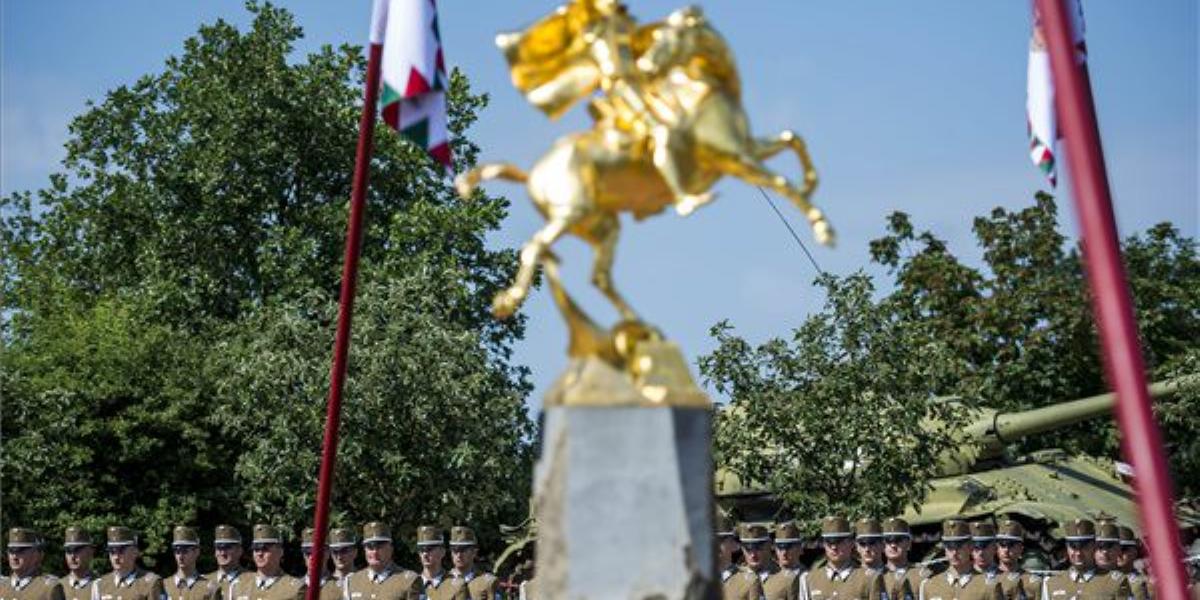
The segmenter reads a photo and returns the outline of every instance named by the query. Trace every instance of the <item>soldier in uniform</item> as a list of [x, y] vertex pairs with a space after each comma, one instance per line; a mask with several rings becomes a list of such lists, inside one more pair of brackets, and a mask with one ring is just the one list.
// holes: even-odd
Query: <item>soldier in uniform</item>
[[1062, 600], [1072, 598], [1086, 598], [1090, 600], [1120, 599], [1125, 600], [1132, 595], [1124, 574], [1119, 571], [1107, 572], [1096, 568], [1094, 560], [1096, 530], [1094, 522], [1087, 519], [1076, 519], [1064, 525], [1068, 561], [1070, 565], [1066, 571], [1056, 573], [1043, 579], [1042, 592], [1042, 600]]
[[996, 538], [998, 568], [1001, 573], [1000, 581], [1006, 600], [1035, 600], [1039, 597], [1042, 579], [1039, 575], [1027, 572], [1022, 568], [1021, 563], [1024, 547], [1025, 531], [1019, 521], [1007, 520], [1000, 523]]
[[800, 580], [804, 569], [800, 561], [800, 556], [802, 549], [802, 536], [794, 522], [786, 522], [780, 524], [776, 527], [773, 545], [775, 558], [777, 566], [763, 584], [765, 597], [769, 600], [783, 599], [790, 600], [798, 600], [800, 596]]
[[344, 528], [335, 528], [330, 531], [328, 538], [329, 542], [329, 552], [334, 566], [332, 577], [338, 581], [340, 586], [344, 588], [344, 584], [347, 579], [354, 571], [354, 567], [357, 554], [357, 542], [355, 533], [352, 529]]
[[204, 576], [196, 570], [196, 563], [200, 553], [199, 535], [192, 527], [178, 526], [173, 529], [172, 551], [177, 565], [177, 572], [163, 581], [164, 590], [169, 600], [215, 600], [220, 597], [220, 586], [215, 579]]
[[394, 548], [391, 532], [387, 525], [377, 522], [371, 522], [363, 526], [363, 545], [367, 566], [347, 577], [345, 587], [347, 600], [421, 600], [423, 593], [421, 580], [417, 573], [399, 567], [393, 562]]
[[240, 563], [243, 552], [242, 541], [240, 533], [235, 527], [228, 525], [218, 525], [214, 531], [214, 555], [218, 569], [205, 575], [208, 579], [216, 581], [220, 588], [220, 595], [223, 600], [232, 600], [230, 590], [231, 584], [244, 573]]
[[910, 566], [908, 555], [911, 549], [912, 536], [909, 523], [905, 519], [892, 517], [886, 520], [882, 525], [884, 547], [883, 550], [887, 565], [884, 575], [885, 588], [891, 600], [915, 600], [922, 581], [931, 574], [927, 570]]
[[883, 536], [881, 524], [877, 519], [870, 517], [858, 519], [855, 525], [855, 541], [857, 552], [861, 566], [874, 572], [882, 574], [885, 570], [883, 552]]
[[[320, 589], [319, 600], [339, 600], [343, 595], [343, 590], [339, 584], [339, 580], [331, 576], [329, 567], [330, 559], [330, 553], [326, 552], [323, 557], [322, 564], [319, 570], [319, 581]], [[313, 528], [305, 528], [301, 535], [301, 551], [304, 561], [306, 570], [301, 579], [308, 585], [309, 577], [312, 568], [314, 535], [315, 531]], [[330, 546], [327, 542], [326, 549]]]
[[113, 569], [111, 573], [100, 577], [95, 584], [95, 600], [166, 600], [162, 579], [157, 575], [139, 568], [137, 562], [140, 555], [137, 535], [129, 528], [122, 526], [110, 526], [107, 531], [107, 554]]
[[999, 581], [977, 572], [973, 568], [970, 549], [971, 537], [970, 527], [966, 522], [951, 518], [943, 523], [942, 543], [946, 559], [949, 565], [946, 571], [933, 576], [922, 583], [918, 595], [921, 600], [1003, 600], [1003, 593]]
[[759, 579], [763, 585], [774, 570], [769, 557], [771, 553], [771, 542], [767, 528], [763, 525], [744, 523], [739, 528], [739, 542], [745, 561], [745, 568]]
[[257, 570], [253, 573], [243, 573], [230, 585], [230, 593], [234, 600], [304, 600], [307, 583], [284, 572], [281, 566], [283, 555], [283, 537], [275, 526], [264, 524], [258, 524], [253, 527], [251, 548], [253, 561]]
[[475, 568], [475, 560], [478, 552], [477, 539], [474, 531], [468, 526], [456, 526], [451, 528], [450, 539], [450, 548], [452, 568], [451, 576], [464, 582], [467, 588], [467, 599], [472, 600], [500, 600], [499, 581], [493, 574], [486, 572], [477, 572]]
[[423, 525], [417, 529], [417, 550], [422, 567], [421, 577], [424, 587], [424, 592], [428, 600], [466, 600], [467, 592], [465, 582], [447, 576], [443, 563], [446, 549], [443, 532], [439, 526]]
[[821, 536], [827, 562], [824, 568], [809, 570], [802, 577], [801, 586], [810, 600], [826, 600], [836, 598], [840, 600], [879, 600], [888, 598], [885, 588], [882, 574], [856, 566], [852, 560], [853, 534], [848, 520], [841, 516], [828, 516], [823, 519]]
[[[1135, 600], [1147, 600], [1149, 593], [1146, 578], [1132, 570], [1132, 562], [1122, 561], [1122, 527], [1115, 521], [1105, 521], [1097, 525], [1096, 549], [1094, 557], [1097, 567], [1102, 570], [1113, 571], [1118, 571], [1124, 574]], [[1122, 567], [1123, 563], [1129, 565], [1128, 570]], [[1130, 533], [1132, 538], [1132, 529]]]
[[67, 575], [60, 579], [66, 600], [92, 600], [92, 588], [97, 576], [91, 569], [91, 563], [95, 554], [95, 545], [90, 535], [80, 527], [72, 526], [66, 528], [64, 532], [64, 561], [68, 571]]
[[6, 553], [10, 570], [10, 577], [0, 578], [0, 600], [64, 600], [64, 591], [60, 581], [54, 576], [40, 573], [44, 555], [42, 538], [35, 530], [21, 527], [14, 527], [9, 532], [6, 548]]
[[999, 572], [996, 563], [997, 546], [996, 541], [996, 529], [993, 523], [984, 521], [970, 523], [971, 537], [971, 558], [973, 568], [978, 572], [985, 575], [990, 579], [995, 579]]
[[732, 521], [722, 515], [718, 514], [716, 535], [717, 541], [718, 568], [722, 584], [722, 594], [723, 600], [761, 600], [763, 596], [762, 582], [750, 571], [739, 567], [734, 561], [734, 555], [739, 549], [739, 543], [733, 527]]

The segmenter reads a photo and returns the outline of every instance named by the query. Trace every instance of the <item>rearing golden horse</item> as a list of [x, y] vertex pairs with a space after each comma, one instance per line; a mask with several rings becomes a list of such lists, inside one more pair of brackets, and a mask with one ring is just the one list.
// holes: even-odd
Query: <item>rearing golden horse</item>
[[[835, 234], [821, 211], [808, 201], [817, 184], [817, 175], [802, 139], [790, 130], [762, 140], [753, 138], [741, 100], [737, 71], [730, 49], [696, 7], [674, 11], [665, 21], [630, 30], [632, 21], [618, 4], [602, 0], [577, 0], [523, 33], [500, 35], [498, 43], [509, 57], [515, 83], [535, 105], [555, 116], [599, 87], [608, 95], [591, 101], [594, 128], [560, 138], [527, 173], [508, 163], [483, 164], [457, 177], [458, 193], [467, 198], [482, 179], [502, 178], [523, 183], [546, 224], [521, 249], [519, 270], [511, 286], [496, 296], [492, 311], [501, 318], [512, 315], [527, 296], [538, 267], [551, 258], [550, 248], [563, 234], [573, 233], [594, 248], [593, 284], [611, 301], [625, 321], [638, 322], [638, 316], [615, 288], [611, 276], [621, 212], [630, 212], [640, 219], [661, 212], [669, 204], [685, 215], [711, 199], [710, 187], [722, 176], [730, 175], [784, 195], [805, 214], [818, 241], [832, 246]], [[797, 185], [763, 165], [763, 161], [788, 148], [796, 153], [803, 171], [803, 184]], [[553, 268], [547, 271], [561, 309], [568, 300]], [[635, 60], [632, 70], [620, 64], [623, 51]], [[556, 46], [547, 52], [547, 38]]]

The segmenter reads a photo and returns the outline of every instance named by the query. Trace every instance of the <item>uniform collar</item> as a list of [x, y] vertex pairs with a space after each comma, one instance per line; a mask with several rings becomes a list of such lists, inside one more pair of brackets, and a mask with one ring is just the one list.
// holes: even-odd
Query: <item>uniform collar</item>
[[131, 586], [136, 579], [138, 574], [136, 567], [123, 577], [120, 577], [118, 573], [114, 573], [114, 581], [117, 587], [126, 587]]
[[894, 573], [898, 576], [903, 576], [911, 566], [907, 564], [903, 566], [895, 567], [888, 563], [887, 564], [887, 570]]
[[950, 584], [965, 587], [969, 582], [974, 572], [970, 570], [960, 573], [953, 567], [949, 567], [946, 572], [947, 580]]
[[828, 578], [835, 581], [844, 581], [848, 579], [853, 569], [853, 564], [848, 562], [842, 569], [837, 569], [830, 565], [825, 566], [825, 571]]
[[431, 578], [427, 578], [423, 572], [421, 576], [426, 587], [431, 586], [435, 588], [439, 587], [445, 578], [446, 572], [443, 570], [435, 576]]
[[737, 572], [737, 566], [732, 564], [721, 571], [721, 576], [722, 582], [725, 582]]
[[389, 563], [382, 571], [376, 572], [368, 567], [367, 572], [368, 576], [372, 582], [379, 583], [385, 580], [392, 575], [395, 566], [394, 563]]
[[10, 576], [11, 585], [17, 590], [22, 590], [30, 584], [37, 575], [38, 573], [35, 572], [23, 577], [18, 577], [15, 575]]
[[173, 578], [174, 582], [177, 587], [185, 587], [189, 589], [193, 587], [196, 581], [200, 579], [201, 575], [197, 572], [193, 573], [191, 576], [185, 577], [181, 575], [177, 572]]
[[256, 586], [260, 589], [267, 589], [273, 586], [282, 576], [282, 574], [274, 576], [265, 576], [256, 572], [255, 577]]
[[452, 569], [451, 573], [453, 577], [458, 577], [462, 578], [466, 582], [471, 582], [476, 576], [476, 575], [473, 569], [464, 573], [459, 572], [457, 569]]
[[231, 581], [238, 578], [241, 573], [240, 567], [236, 567], [228, 570], [222, 570], [218, 569], [218, 575], [217, 579], [222, 582]]
[[68, 583], [72, 588], [79, 589], [88, 585], [94, 580], [94, 574], [90, 571], [86, 573], [84, 577], [78, 577], [73, 574], [75, 573], [69, 573], [66, 578]]
[[1070, 567], [1068, 571], [1068, 575], [1072, 581], [1077, 582], [1081, 580], [1088, 583], [1096, 574], [1095, 568], [1089, 569], [1081, 573], [1074, 567]]

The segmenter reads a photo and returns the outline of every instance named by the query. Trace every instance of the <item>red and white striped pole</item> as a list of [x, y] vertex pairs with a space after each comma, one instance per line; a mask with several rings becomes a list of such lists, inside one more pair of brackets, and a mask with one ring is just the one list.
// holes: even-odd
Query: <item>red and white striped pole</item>
[[388, 0], [375, 0], [364, 93], [352, 188], [334, 352], [315, 511], [312, 555], [309, 562], [306, 600], [318, 600], [320, 595], [320, 582], [324, 569], [329, 510], [338, 442], [342, 394], [346, 375], [357, 275], [362, 239], [362, 228], [376, 116], [382, 52], [382, 24], [386, 22], [386, 9]]
[[1174, 501], [1159, 429], [1153, 417], [1131, 299], [1120, 251], [1104, 159], [1090, 86], [1082, 65], [1076, 62], [1068, 0], [1036, 0], [1042, 17], [1054, 81], [1058, 119], [1063, 134], [1076, 209], [1081, 226], [1084, 255], [1094, 311], [1102, 343], [1105, 368], [1109, 382], [1117, 394], [1116, 410], [1124, 456], [1134, 466], [1138, 512], [1149, 551], [1158, 594], [1167, 600], [1185, 599], [1186, 589], [1179, 534], [1173, 510]]

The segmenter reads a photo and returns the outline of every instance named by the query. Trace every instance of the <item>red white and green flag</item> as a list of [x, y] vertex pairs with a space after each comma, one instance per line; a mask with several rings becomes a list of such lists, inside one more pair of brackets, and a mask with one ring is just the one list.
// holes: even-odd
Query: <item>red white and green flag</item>
[[[1057, 184], [1057, 139], [1059, 135], [1055, 112], [1055, 98], [1049, 58], [1046, 46], [1041, 17], [1034, 5], [1034, 26], [1030, 46], [1027, 76], [1027, 123], [1030, 140], [1030, 153], [1032, 161], [1047, 178], [1053, 188]], [[1082, 10], [1079, 0], [1072, 0], [1070, 10], [1072, 21], [1072, 33], [1077, 61], [1083, 65], [1086, 61], [1086, 47], [1084, 39], [1084, 24]]]
[[381, 102], [383, 120], [408, 139], [425, 149], [431, 157], [447, 170], [451, 170], [451, 155], [447, 125], [446, 94], [448, 84], [438, 24], [435, 0], [375, 0], [370, 39], [372, 45], [382, 45], [381, 77], [382, 81]]

